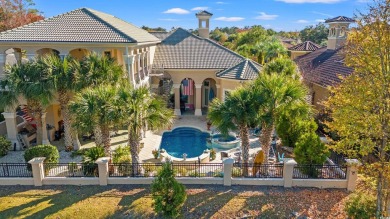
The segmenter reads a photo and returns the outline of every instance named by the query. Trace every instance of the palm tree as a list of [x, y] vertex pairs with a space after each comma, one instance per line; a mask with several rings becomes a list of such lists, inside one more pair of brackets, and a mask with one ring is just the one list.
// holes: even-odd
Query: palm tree
[[287, 51], [285, 47], [275, 38], [268, 42], [265, 53], [265, 62], [269, 62], [273, 60], [274, 59], [286, 56], [287, 55]]
[[118, 101], [117, 105], [119, 108], [124, 122], [128, 127], [128, 145], [130, 148], [133, 163], [138, 163], [140, 162], [138, 154], [140, 142], [142, 138], [141, 133], [143, 127], [147, 124], [149, 129], [154, 130], [169, 126], [173, 123], [174, 114], [172, 110], [166, 107], [166, 103], [163, 99], [156, 97], [152, 94], [150, 92], [148, 88], [143, 86], [136, 89], [132, 88], [128, 85], [122, 86], [118, 93]]
[[258, 120], [262, 128], [262, 132], [259, 140], [265, 155], [265, 162], [268, 162], [269, 151], [272, 138], [272, 133], [275, 127], [275, 122], [280, 115], [293, 108], [293, 106], [305, 104], [306, 90], [304, 86], [300, 82], [282, 74], [272, 73], [270, 74], [261, 74], [254, 82], [251, 86], [256, 96], [255, 107], [258, 112]]
[[117, 98], [117, 88], [111, 85], [101, 85], [91, 88], [87, 88], [81, 92], [75, 95], [74, 100], [70, 102], [69, 106], [75, 120], [79, 122], [75, 125], [77, 125], [79, 129], [90, 130], [95, 127], [99, 127], [101, 131], [102, 135], [102, 143], [105, 149], [106, 156], [111, 156], [111, 146], [110, 131], [113, 127], [119, 120], [120, 115], [119, 114], [115, 107], [115, 103]]
[[58, 55], [54, 54], [50, 54], [45, 56], [41, 56], [38, 60], [40, 62], [45, 66], [47, 70], [51, 72], [55, 89], [57, 93], [57, 98], [60, 105], [61, 111], [63, 117], [64, 125], [64, 142], [66, 148], [72, 148], [72, 144], [75, 149], [79, 149], [79, 144], [77, 134], [74, 136], [71, 135], [76, 131], [72, 127], [72, 122], [71, 117], [68, 106], [69, 102], [72, 98], [73, 94], [76, 90], [78, 84], [80, 80], [80, 75], [77, 73], [76, 68], [78, 64], [76, 60], [69, 56], [67, 56], [62, 60]]
[[299, 72], [298, 72], [296, 64], [291, 59], [281, 57], [283, 58], [277, 58], [269, 62], [264, 66], [263, 71], [264, 73], [269, 74], [276, 73], [281, 74], [292, 77], [296, 79], [299, 79]]
[[52, 81], [52, 76], [49, 71], [46, 70], [44, 66], [34, 60], [24, 63], [20, 63], [10, 66], [6, 66], [5, 71], [5, 78], [0, 83], [0, 108], [15, 107], [19, 105], [19, 97], [25, 98], [27, 102], [28, 112], [34, 119], [36, 121], [37, 129], [37, 144], [42, 144], [42, 138], [44, 133], [42, 131], [42, 126], [46, 124], [44, 117], [42, 117], [45, 112], [46, 114], [46, 106], [48, 106], [54, 97], [54, 87]]
[[[243, 163], [249, 163], [249, 128], [250, 124], [253, 124], [253, 119], [256, 115], [257, 111], [253, 106], [254, 100], [254, 94], [249, 88], [251, 87], [241, 87], [231, 92], [227, 97], [224, 102], [218, 99], [214, 99], [209, 108], [208, 117], [212, 123], [222, 134], [227, 135], [230, 131], [234, 131], [239, 130], [241, 141], [242, 153], [242, 157]], [[248, 176], [248, 167], [244, 166], [243, 172], [244, 176]]]
[[[79, 73], [82, 80], [78, 81], [81, 83], [77, 83], [77, 90], [81, 90], [85, 88], [97, 86], [101, 84], [109, 84], [114, 85], [120, 81], [125, 75], [122, 66], [117, 63], [116, 60], [105, 55], [101, 55], [94, 52], [92, 52], [85, 57], [80, 63], [80, 65], [76, 68]], [[93, 131], [96, 145], [102, 145], [102, 130], [100, 130], [99, 126], [94, 126]]]

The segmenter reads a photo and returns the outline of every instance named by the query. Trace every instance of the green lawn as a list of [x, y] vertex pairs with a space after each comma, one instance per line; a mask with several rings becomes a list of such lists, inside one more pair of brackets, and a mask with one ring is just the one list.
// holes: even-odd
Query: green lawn
[[[69, 218], [160, 218], [153, 212], [149, 186], [138, 186], [124, 185], [122, 186], [108, 186], [104, 187], [96, 186], [45, 186], [41, 188], [21, 186], [1, 186], [0, 191], [0, 218], [54, 218], [58, 219]], [[272, 187], [240, 186], [229, 187], [217, 186], [187, 186], [188, 199], [182, 209], [181, 218], [231, 218], [252, 216], [248, 218], [287, 218], [294, 211], [315, 218], [345, 218], [343, 210], [343, 204], [349, 194], [344, 190], [295, 189], [287, 189]]]

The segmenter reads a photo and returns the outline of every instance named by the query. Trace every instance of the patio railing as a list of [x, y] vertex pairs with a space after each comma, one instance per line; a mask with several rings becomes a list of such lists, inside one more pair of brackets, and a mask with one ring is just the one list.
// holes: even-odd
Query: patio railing
[[343, 166], [335, 165], [304, 165], [300, 164], [295, 166], [294, 167], [293, 174], [293, 178], [296, 179], [346, 179], [346, 175], [347, 167]]
[[0, 163], [0, 177], [33, 177], [31, 169], [31, 167], [29, 168], [27, 163]]
[[[232, 177], [236, 177], [255, 178], [283, 178], [283, 164], [262, 164], [238, 163], [234, 163], [233, 166], [232, 173]], [[245, 174], [245, 169], [247, 169], [247, 174]]]

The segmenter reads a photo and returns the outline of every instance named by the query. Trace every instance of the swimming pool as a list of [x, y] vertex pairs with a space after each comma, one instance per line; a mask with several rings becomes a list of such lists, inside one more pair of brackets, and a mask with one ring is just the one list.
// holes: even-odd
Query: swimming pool
[[180, 127], [167, 132], [163, 132], [162, 140], [160, 145], [160, 149], [164, 149], [170, 156], [178, 158], [183, 158], [183, 153], [187, 154], [186, 158], [195, 158], [201, 156], [205, 150], [213, 148], [224, 149], [231, 149], [239, 146], [240, 142], [236, 137], [232, 136], [225, 137], [219, 134], [216, 134], [211, 136], [210, 133], [201, 131], [200, 129], [189, 127]]
[[176, 128], [169, 132], [164, 132], [162, 138], [160, 149], [163, 149], [170, 155], [177, 158], [182, 158], [184, 153], [186, 153], [188, 158], [192, 158], [197, 157], [203, 154], [204, 150], [208, 149], [207, 146], [207, 141], [210, 137], [210, 134], [206, 132], [202, 132], [201, 130], [195, 128], [187, 127], [179, 127], [181, 128]]

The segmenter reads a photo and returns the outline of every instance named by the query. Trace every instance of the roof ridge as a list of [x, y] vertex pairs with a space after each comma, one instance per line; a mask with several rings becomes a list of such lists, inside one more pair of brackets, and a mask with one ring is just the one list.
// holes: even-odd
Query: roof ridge
[[243, 68], [242, 72], [241, 73], [240, 77], [243, 77], [244, 73], [245, 74], [248, 64], [249, 60], [247, 59], [243, 62], [245, 62]]
[[[123, 37], [126, 38], [131, 41], [137, 42], [138, 41], [134, 39], [129, 36], [111, 24], [96, 14], [95, 15], [94, 11], [100, 13], [110, 16], [111, 16], [117, 19], [122, 20], [112, 15], [106, 13], [91, 9], [87, 8], [82, 8], [81, 10], [85, 11], [90, 15], [99, 20], [106, 25], [119, 34]], [[129, 24], [131, 23], [126, 22], [127, 21], [121, 20]]]

